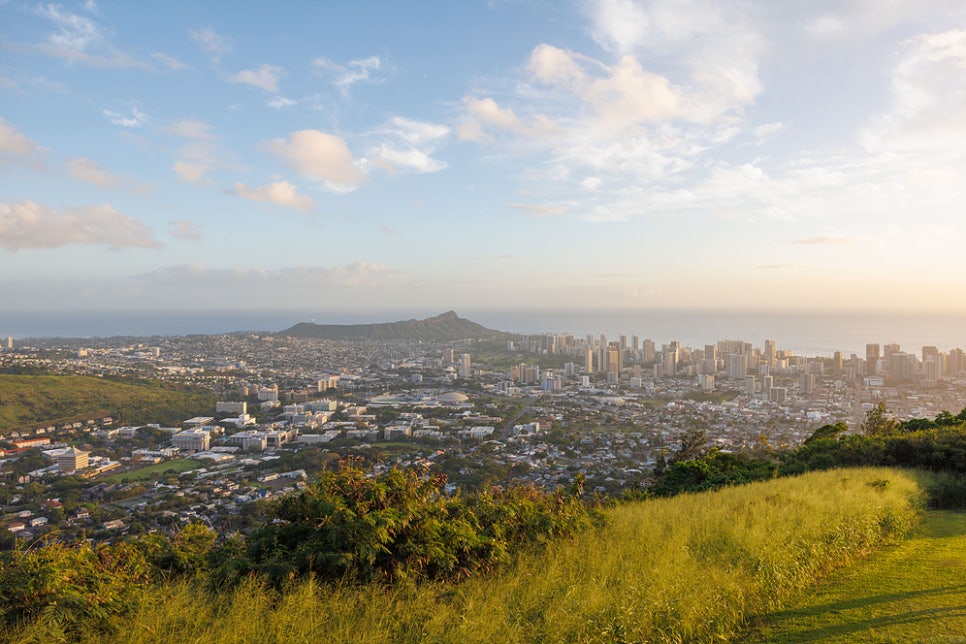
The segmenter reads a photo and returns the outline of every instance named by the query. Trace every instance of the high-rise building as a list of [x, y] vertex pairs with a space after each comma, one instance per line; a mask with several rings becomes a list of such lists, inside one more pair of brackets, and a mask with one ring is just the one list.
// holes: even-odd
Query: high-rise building
[[843, 369], [843, 356], [841, 351], [835, 351], [833, 355], [832, 362], [832, 368], [834, 372], [841, 372]]
[[585, 372], [589, 374], [593, 372], [593, 366], [594, 362], [593, 358], [594, 354], [594, 350], [589, 347], [586, 349], [585, 364]]
[[607, 366], [607, 372], [612, 373], [620, 373], [622, 366], [622, 351], [615, 346], [611, 346], [608, 350], [607, 355], [608, 355]]
[[893, 354], [901, 352], [900, 344], [895, 343], [892, 343], [884, 345], [883, 350], [883, 357], [885, 361], [886, 365], [888, 365]]
[[916, 357], [912, 354], [899, 351], [890, 353], [888, 365], [890, 377], [894, 380], [912, 380], [916, 365], [915, 363]]
[[12, 349], [14, 345], [14, 342], [12, 337], [8, 336], [6, 340], [6, 348], [8, 349]]
[[769, 367], [774, 367], [777, 353], [777, 342], [773, 339], [766, 339], [764, 343], [763, 360], [767, 363]]
[[961, 371], [966, 370], [966, 353], [961, 349], [957, 348], [950, 351], [947, 358], [945, 373], [954, 377], [958, 377]]
[[631, 348], [632, 350], [636, 352], [638, 351], [640, 346], [639, 341], [639, 337], [636, 335], [632, 335]]
[[648, 339], [644, 339], [643, 344], [644, 362], [652, 362], [655, 358], [655, 345], [654, 341]]
[[737, 354], [725, 354], [725, 369], [727, 377], [733, 379], [738, 379], [745, 378], [747, 371], [747, 363], [745, 355]]
[[927, 362], [929, 357], [935, 357], [940, 355], [938, 348], [934, 346], [923, 346], [921, 350], [921, 359], [923, 363]]
[[466, 353], [461, 355], [460, 372], [460, 376], [464, 378], [468, 378], [471, 374], [471, 367], [470, 354]]
[[880, 346], [876, 343], [871, 343], [866, 345], [866, 375], [871, 376], [875, 376], [879, 357]]

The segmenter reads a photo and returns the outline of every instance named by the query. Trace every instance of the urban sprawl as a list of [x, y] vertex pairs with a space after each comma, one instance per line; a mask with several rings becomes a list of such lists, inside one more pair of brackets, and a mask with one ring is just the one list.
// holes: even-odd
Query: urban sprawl
[[109, 540], [201, 522], [225, 536], [242, 529], [259, 501], [300, 490], [318, 469], [355, 456], [375, 472], [394, 467], [418, 467], [447, 474], [449, 490], [519, 483], [557, 489], [583, 473], [588, 489], [607, 495], [646, 487], [656, 462], [698, 431], [718, 450], [763, 452], [799, 444], [821, 425], [846, 422], [855, 432], [868, 412], [881, 402], [899, 419], [930, 417], [966, 406], [966, 359], [962, 350], [925, 347], [915, 355], [894, 344], [867, 344], [866, 355], [798, 356], [769, 340], [759, 347], [739, 340], [723, 340], [697, 348], [625, 337], [555, 335], [519, 336], [505, 340], [417, 341], [339, 341], [252, 334], [138, 338], [6, 340], [0, 363], [6, 373], [33, 372], [144, 379], [207, 388], [218, 402], [177, 423], [131, 422], [121, 414], [4, 428], [0, 433], [0, 533], [29, 543], [42, 538]]

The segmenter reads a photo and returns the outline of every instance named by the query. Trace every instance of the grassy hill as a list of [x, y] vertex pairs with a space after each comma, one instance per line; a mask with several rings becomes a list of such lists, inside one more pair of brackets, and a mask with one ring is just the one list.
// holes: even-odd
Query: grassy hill
[[[695, 642], [728, 641], [739, 635], [753, 617], [777, 610], [806, 587], [900, 537], [915, 525], [923, 495], [914, 475], [894, 469], [866, 468], [812, 473], [710, 492], [621, 504], [606, 511], [606, 523], [526, 549], [504, 568], [456, 582], [362, 583], [345, 579], [327, 584], [310, 577], [276, 586], [256, 575], [231, 588], [212, 586], [201, 575], [147, 583], [134, 551], [90, 550], [39, 549], [9, 561], [0, 583], [12, 602], [35, 601], [41, 592], [55, 592], [31, 622], [7, 629], [0, 638], [13, 642], [66, 641], [103, 642], [249, 642], [282, 641], [393, 642]], [[89, 566], [93, 588], [76, 587], [77, 574], [49, 573], [60, 570], [80, 571]], [[106, 564], [139, 584], [113, 584]], [[321, 527], [313, 520], [305, 524], [307, 538]], [[64, 605], [78, 605], [76, 614]]]
[[198, 388], [181, 387], [154, 382], [126, 382], [88, 376], [26, 375], [0, 374], [0, 434], [22, 429], [32, 430], [38, 426], [108, 416], [129, 424], [153, 422], [175, 423], [203, 412], [212, 412], [217, 398], [212, 392]]
[[845, 644], [858, 641], [882, 643], [905, 644], [909, 642], [943, 644], [962, 643], [966, 637], [966, 512], [930, 511], [908, 540], [892, 545], [857, 565], [837, 572], [819, 587], [789, 603], [786, 609], [767, 615], [747, 638], [739, 640], [748, 644], [821, 642], [829, 644]]

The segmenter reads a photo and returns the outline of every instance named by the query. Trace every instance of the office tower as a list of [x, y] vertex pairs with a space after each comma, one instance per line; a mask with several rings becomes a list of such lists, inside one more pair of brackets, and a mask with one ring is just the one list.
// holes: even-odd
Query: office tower
[[901, 352], [900, 344], [895, 343], [892, 343], [884, 345], [883, 350], [883, 357], [885, 361], [886, 365], [888, 365], [893, 354]]
[[894, 380], [911, 380], [915, 371], [915, 355], [899, 351], [890, 353], [888, 365], [890, 377]]
[[589, 374], [589, 373], [593, 373], [593, 366], [594, 362], [593, 358], [594, 354], [594, 350], [589, 347], [586, 349], [585, 366], [585, 372]]
[[777, 342], [773, 339], [766, 339], [764, 345], [763, 360], [767, 363], [769, 367], [774, 367], [777, 354]]
[[747, 367], [746, 356], [739, 354], [727, 354], [725, 357], [725, 370], [728, 378], [737, 379], [746, 377]]
[[655, 358], [655, 342], [646, 338], [643, 342], [644, 362], [652, 362]]
[[875, 377], [880, 347], [878, 343], [871, 343], [866, 345], [866, 375]]
[[662, 350], [663, 362], [663, 374], [669, 377], [675, 375], [677, 371], [678, 357], [677, 351], [672, 349], [666, 345]]
[[639, 337], [636, 335], [632, 335], [632, 339], [631, 346], [632, 350], [636, 352], [638, 351], [640, 346], [639, 343]]
[[619, 337], [619, 349], [622, 351], [626, 349], [627, 347], [627, 338], [625, 334], [620, 334]]
[[961, 349], [957, 348], [950, 351], [947, 358], [945, 373], [956, 378], [966, 367], [966, 353]]
[[622, 366], [622, 351], [614, 345], [607, 350], [608, 359], [607, 364], [607, 373], [620, 373]]
[[832, 366], [833, 371], [837, 372], [841, 372], [843, 369], [843, 356], [840, 350], [833, 353]]

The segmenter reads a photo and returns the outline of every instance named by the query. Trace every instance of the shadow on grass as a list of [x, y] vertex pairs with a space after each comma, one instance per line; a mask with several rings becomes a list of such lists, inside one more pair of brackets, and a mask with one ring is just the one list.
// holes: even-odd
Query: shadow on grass
[[[811, 606], [806, 608], [780, 611], [768, 614], [767, 619], [777, 621], [802, 616], [842, 612], [875, 605], [944, 595], [961, 594], [966, 598], [966, 583], [951, 586], [883, 595], [865, 596], [851, 600]], [[966, 609], [966, 607], [955, 606], [944, 610], [955, 610]]]
[[846, 636], [868, 631], [898, 626], [918, 624], [922, 622], [960, 618], [966, 618], [966, 605], [914, 611], [891, 615], [885, 615], [868, 619], [839, 622], [824, 627], [793, 631], [784, 634], [781, 641], [786, 643], [799, 642], [811, 642], [822, 641], [827, 638]]

